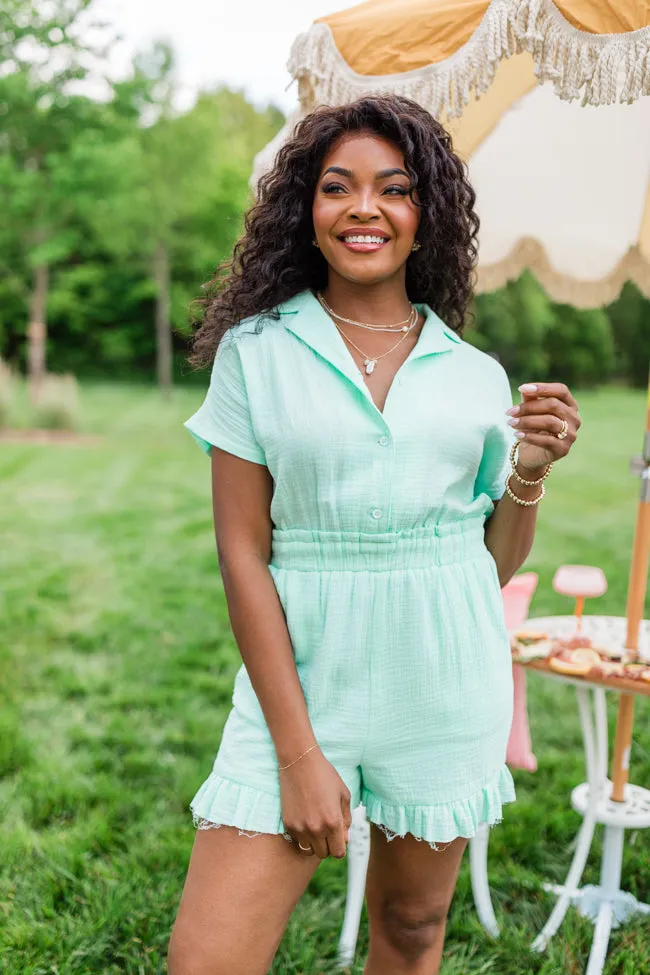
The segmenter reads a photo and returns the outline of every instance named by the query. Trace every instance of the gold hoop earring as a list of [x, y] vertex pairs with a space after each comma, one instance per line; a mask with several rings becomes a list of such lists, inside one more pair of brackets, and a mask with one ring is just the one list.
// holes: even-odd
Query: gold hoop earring
[[412, 252], [418, 251], [421, 247], [421, 243], [418, 241], [414, 241], [414, 242], [411, 249]]

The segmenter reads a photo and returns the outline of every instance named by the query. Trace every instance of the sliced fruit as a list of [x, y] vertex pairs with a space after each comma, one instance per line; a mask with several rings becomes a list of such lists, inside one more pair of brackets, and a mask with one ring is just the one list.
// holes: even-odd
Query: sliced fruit
[[549, 665], [551, 669], [561, 673], [579, 676], [584, 676], [594, 669], [598, 668], [602, 662], [598, 654], [587, 648], [573, 649], [559, 649], [549, 657]]

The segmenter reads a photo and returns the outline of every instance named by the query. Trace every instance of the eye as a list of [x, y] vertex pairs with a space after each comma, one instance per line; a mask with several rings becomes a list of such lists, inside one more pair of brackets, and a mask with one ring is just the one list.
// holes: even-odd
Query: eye
[[338, 190], [344, 191], [346, 189], [340, 184], [332, 183], [328, 183], [321, 188], [324, 193], [333, 193]]
[[409, 194], [409, 189], [399, 185], [395, 184], [386, 188], [383, 192], [385, 194], [405, 196]]

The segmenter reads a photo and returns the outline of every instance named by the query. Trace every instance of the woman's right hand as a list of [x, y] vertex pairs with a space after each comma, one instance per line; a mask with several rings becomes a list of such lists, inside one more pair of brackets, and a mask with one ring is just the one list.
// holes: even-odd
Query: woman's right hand
[[315, 855], [322, 859], [328, 856], [343, 858], [346, 853], [346, 845], [351, 821], [350, 792], [336, 770], [327, 760], [320, 749], [315, 749], [290, 768], [280, 771], [282, 817], [286, 831], [293, 839], [299, 852], [305, 856]]

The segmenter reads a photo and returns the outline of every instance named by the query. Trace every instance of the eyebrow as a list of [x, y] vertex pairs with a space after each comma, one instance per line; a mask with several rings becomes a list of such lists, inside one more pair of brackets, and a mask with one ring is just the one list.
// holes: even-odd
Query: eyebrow
[[[402, 175], [408, 178], [408, 173], [404, 170], [398, 167], [399, 168], [390, 168], [379, 171], [375, 174], [377, 179], [381, 179], [396, 175]], [[337, 166], [330, 166], [323, 174], [324, 177], [328, 173], [334, 173], [349, 178], [353, 178], [353, 172], [345, 168]]]

